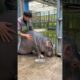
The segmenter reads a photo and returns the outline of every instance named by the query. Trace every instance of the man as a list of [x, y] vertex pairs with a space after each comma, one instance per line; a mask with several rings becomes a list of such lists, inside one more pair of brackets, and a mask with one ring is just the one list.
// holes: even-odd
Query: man
[[[28, 12], [24, 12], [22, 17], [18, 18], [18, 34], [19, 38], [18, 45], [18, 52], [20, 53], [19, 49], [21, 45], [21, 37], [31, 40], [32, 38], [33, 37], [29, 34], [25, 34], [29, 31], [34, 29], [32, 27], [31, 17], [32, 19], [32, 14], [29, 10]], [[26, 51], [23, 52], [26, 53]]]

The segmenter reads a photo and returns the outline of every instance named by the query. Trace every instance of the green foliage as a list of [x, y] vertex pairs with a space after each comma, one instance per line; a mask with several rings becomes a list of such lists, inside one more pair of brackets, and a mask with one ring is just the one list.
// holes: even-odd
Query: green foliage
[[33, 23], [34, 28], [44, 28], [48, 29], [48, 27], [53, 28], [57, 27], [56, 26], [56, 14], [51, 14], [47, 15], [42, 15], [44, 16], [39, 15], [33, 18], [35, 18], [35, 22], [33, 19], [34, 22]]
[[55, 31], [47, 30], [41, 33], [44, 33], [42, 34], [50, 38], [50, 39], [54, 44], [56, 41], [56, 31], [54, 30]]
[[44, 28], [48, 29], [48, 27], [51, 28], [55, 28], [56, 26], [56, 22], [40, 22], [42, 23], [39, 22], [37, 23], [33, 23], [34, 28]]
[[49, 22], [49, 27], [56, 27], [56, 22]]

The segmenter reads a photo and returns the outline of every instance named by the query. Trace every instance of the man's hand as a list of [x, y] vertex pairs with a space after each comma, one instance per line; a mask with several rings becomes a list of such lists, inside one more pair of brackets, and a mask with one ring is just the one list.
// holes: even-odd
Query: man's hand
[[10, 23], [4, 22], [0, 22], [0, 37], [4, 43], [5, 42], [7, 41], [7, 42], [11, 41], [9, 40], [14, 38], [12, 36], [11, 33], [15, 33], [15, 31], [11, 29], [10, 30], [10, 26], [12, 26], [12, 24]]
[[32, 36], [29, 34], [27, 34], [26, 37], [27, 39], [32, 40]]
[[28, 39], [28, 40], [32, 40], [32, 36], [29, 34], [20, 33], [21, 36]]

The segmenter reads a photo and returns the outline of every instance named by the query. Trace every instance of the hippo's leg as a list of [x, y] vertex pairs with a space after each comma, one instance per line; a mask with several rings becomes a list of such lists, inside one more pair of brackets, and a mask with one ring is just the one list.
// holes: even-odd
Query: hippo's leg
[[45, 57], [40, 53], [38, 53], [38, 58], [40, 59]]
[[36, 49], [38, 56], [39, 59], [44, 58], [44, 57], [41, 53], [38, 47], [36, 45]]
[[39, 59], [44, 58], [44, 56], [42, 55], [37, 42], [39, 41], [35, 39], [37, 38], [32, 38], [34, 39], [34, 43], [37, 54]]

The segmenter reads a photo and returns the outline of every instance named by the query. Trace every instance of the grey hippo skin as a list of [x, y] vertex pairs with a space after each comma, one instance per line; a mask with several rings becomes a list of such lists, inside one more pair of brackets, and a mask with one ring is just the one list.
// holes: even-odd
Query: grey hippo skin
[[[28, 34], [31, 34], [32, 35], [32, 40], [30, 41], [30, 40], [26, 40], [25, 38], [22, 38], [22, 40], [21, 40], [21, 46], [19, 50], [20, 51], [20, 53], [23, 53], [26, 54], [32, 52], [34, 50], [37, 53], [38, 57], [40, 58], [43, 52], [45, 56], [45, 55], [49, 57], [52, 57], [53, 56], [53, 45], [52, 42], [48, 38], [42, 35], [41, 33], [38, 32], [35, 32], [35, 31], [29, 31]], [[25, 53], [25, 52], [27, 52], [27, 53]], [[26, 51], [25, 50], [26, 50]], [[25, 52], [24, 51], [25, 51]]]

